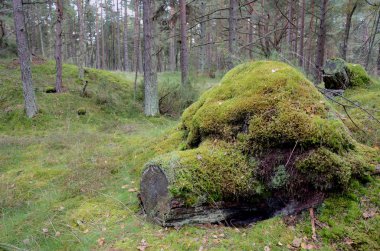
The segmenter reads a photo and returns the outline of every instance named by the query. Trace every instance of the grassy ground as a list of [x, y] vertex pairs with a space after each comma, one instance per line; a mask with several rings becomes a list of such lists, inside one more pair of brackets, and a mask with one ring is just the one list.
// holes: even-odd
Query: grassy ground
[[[380, 250], [380, 239], [378, 232], [380, 225], [380, 180], [376, 178], [365, 186], [353, 181], [349, 192], [328, 199], [316, 211], [318, 241], [312, 241], [310, 215], [306, 212], [297, 217], [276, 217], [243, 229], [220, 226], [189, 226], [179, 229], [163, 229], [147, 222], [139, 213], [139, 203], [137, 197], [139, 177], [144, 163], [157, 154], [172, 150], [171, 139], [166, 137], [169, 131], [176, 129], [177, 119], [163, 117], [155, 118], [146, 118], [141, 115], [141, 103], [133, 101], [133, 75], [88, 69], [86, 76], [89, 82], [88, 97], [80, 97], [82, 86], [78, 81], [76, 66], [64, 65], [64, 84], [68, 91], [60, 95], [44, 93], [46, 89], [54, 84], [54, 64], [48, 63], [32, 66], [38, 102], [41, 112], [36, 118], [27, 121], [23, 114], [22, 97], [18, 67], [10, 61], [0, 61], [0, 249], [11, 250], [18, 248], [32, 250], [138, 250], [220, 250], [277, 250], [317, 248], [324, 250]], [[350, 91], [349, 96], [362, 102], [379, 115], [380, 85], [376, 84], [371, 89]], [[366, 123], [363, 114], [352, 109], [352, 116], [363, 125], [370, 126], [371, 136], [362, 139], [372, 145], [378, 144], [379, 131], [373, 122]], [[164, 93], [168, 85], [176, 85], [179, 81], [179, 74], [165, 73], [159, 76], [161, 88]], [[192, 81], [199, 93], [217, 82], [201, 77], [193, 77]], [[88, 113], [84, 116], [77, 116], [77, 110], [83, 107]], [[357, 137], [364, 136], [359, 132], [354, 132]]]

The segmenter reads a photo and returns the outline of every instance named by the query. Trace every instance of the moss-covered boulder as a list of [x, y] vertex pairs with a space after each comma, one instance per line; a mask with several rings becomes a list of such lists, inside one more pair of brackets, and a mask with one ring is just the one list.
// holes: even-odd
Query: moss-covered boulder
[[205, 222], [215, 222], [235, 217], [244, 213], [263, 212], [268, 215], [287, 206], [292, 202], [294, 211], [318, 203], [325, 194], [345, 189], [352, 177], [366, 177], [368, 171], [371, 167], [365, 151], [371, 151], [353, 140], [344, 124], [337, 118], [335, 111], [313, 85], [300, 72], [286, 64], [279, 62], [262, 61], [243, 64], [236, 67], [226, 74], [221, 83], [204, 94], [183, 113], [180, 129], [184, 141], [177, 146], [180, 150], [159, 156], [147, 163], [141, 179], [141, 200], [148, 217], [163, 225], [170, 225]]
[[364, 87], [371, 84], [371, 80], [368, 74], [362, 66], [358, 64], [354, 64], [348, 63], [342, 59], [338, 58], [334, 58], [326, 61], [323, 71], [323, 80], [327, 89], [346, 89], [352, 87]]

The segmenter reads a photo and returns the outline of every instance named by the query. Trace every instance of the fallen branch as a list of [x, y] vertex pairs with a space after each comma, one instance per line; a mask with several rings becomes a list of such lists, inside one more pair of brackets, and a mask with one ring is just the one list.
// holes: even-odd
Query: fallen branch
[[314, 209], [311, 207], [309, 210], [311, 220], [312, 232], [312, 239], [315, 241], [317, 241], [316, 230], [315, 226], [315, 222]]

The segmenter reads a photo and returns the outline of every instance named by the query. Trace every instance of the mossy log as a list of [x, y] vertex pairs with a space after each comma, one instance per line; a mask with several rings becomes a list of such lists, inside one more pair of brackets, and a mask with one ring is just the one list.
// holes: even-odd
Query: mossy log
[[337, 90], [341, 89], [344, 90], [351, 87], [364, 87], [371, 84], [371, 80], [368, 74], [362, 66], [358, 64], [352, 64], [348, 63], [342, 59], [338, 58], [334, 58], [326, 61], [325, 65], [323, 69], [323, 79], [326, 89], [333, 89]]

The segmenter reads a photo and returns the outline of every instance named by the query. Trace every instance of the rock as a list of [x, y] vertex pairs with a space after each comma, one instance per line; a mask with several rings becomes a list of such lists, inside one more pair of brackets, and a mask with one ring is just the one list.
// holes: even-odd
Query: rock
[[54, 87], [47, 87], [45, 90], [46, 93], [56, 93], [56, 88]]
[[336, 112], [314, 86], [297, 70], [284, 63], [278, 62], [263, 61], [243, 64], [236, 67], [225, 75], [220, 84], [204, 94], [182, 114], [180, 133], [183, 139], [178, 145], [179, 150], [157, 156], [145, 164], [141, 181], [140, 196], [144, 211], [149, 219], [163, 226], [176, 226], [185, 224], [223, 222], [234, 226], [267, 218], [280, 213], [294, 213], [322, 202], [325, 194], [345, 189], [353, 177], [365, 176], [369, 171], [369, 161], [363, 151], [368, 149], [353, 140], [344, 124], [334, 115]]
[[352, 64], [348, 63], [342, 59], [338, 58], [334, 58], [326, 61], [325, 65], [323, 69], [323, 81], [327, 89], [343, 90], [352, 87], [360, 86], [363, 87], [371, 83], [371, 80], [368, 74], [362, 66], [358, 64]]
[[86, 115], [87, 111], [86, 112], [86, 108], [80, 107], [82, 108], [78, 108], [77, 113], [80, 117], [81, 116]]

